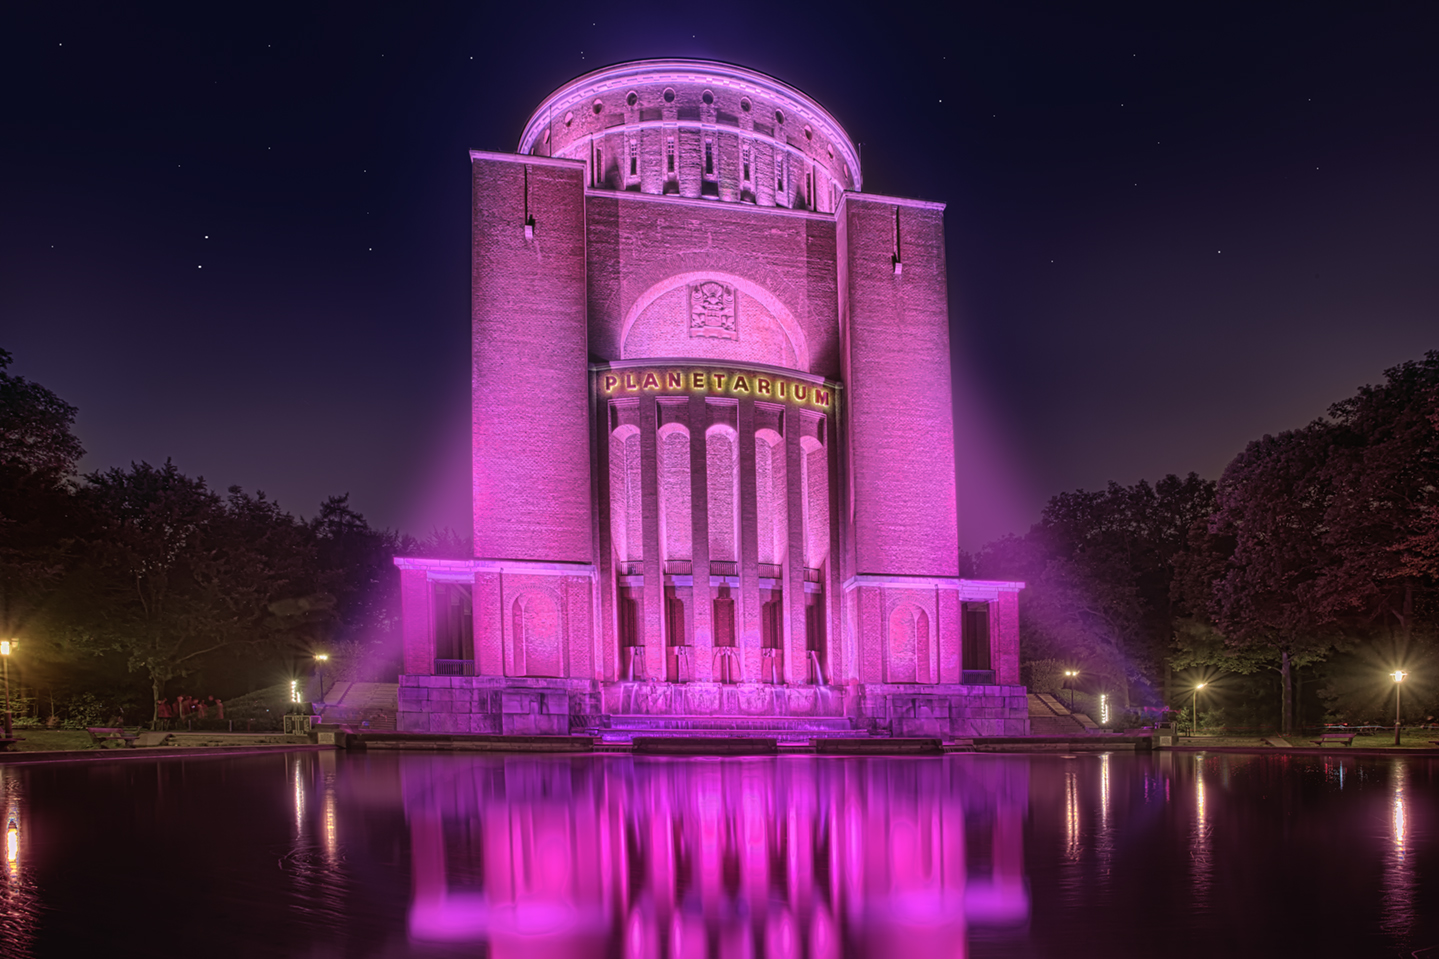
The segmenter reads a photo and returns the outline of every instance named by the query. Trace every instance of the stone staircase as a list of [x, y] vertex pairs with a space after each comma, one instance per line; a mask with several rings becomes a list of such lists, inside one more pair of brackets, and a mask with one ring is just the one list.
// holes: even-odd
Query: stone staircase
[[850, 738], [858, 735], [851, 720], [845, 717], [705, 716], [672, 716], [641, 714], [620, 714], [611, 716], [609, 725], [597, 732], [607, 742], [625, 742], [637, 737], [721, 738], [739, 736], [750, 738], [771, 738], [781, 742], [805, 743], [814, 738]]
[[1086, 724], [1083, 720], [1088, 718], [1072, 712], [1053, 695], [1040, 693], [1029, 693], [1028, 698], [1028, 708], [1030, 723], [1030, 735], [1037, 737], [1083, 735], [1093, 728], [1093, 723]]
[[325, 704], [317, 706], [326, 722], [349, 723], [368, 723], [367, 729], [377, 731], [395, 731], [398, 708], [398, 683], [353, 683], [339, 682], [325, 690]]

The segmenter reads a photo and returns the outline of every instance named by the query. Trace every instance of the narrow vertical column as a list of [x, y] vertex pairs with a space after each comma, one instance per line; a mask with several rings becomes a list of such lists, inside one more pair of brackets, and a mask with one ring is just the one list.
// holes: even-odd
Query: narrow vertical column
[[696, 393], [691, 396], [689, 403], [691, 470], [692, 576], [693, 582], [691, 635], [693, 647], [694, 680], [707, 683], [713, 679], [713, 592], [710, 585], [708, 494], [708, 413], [704, 395]]
[[659, 534], [659, 512], [657, 426], [656, 398], [650, 393], [640, 397], [641, 483], [642, 495], [644, 571], [643, 604], [645, 678], [651, 680], [662, 679], [666, 674], [666, 632], [664, 625], [663, 566]]
[[844, 510], [848, 481], [843, 453], [845, 433], [841, 428], [838, 412], [844, 405], [837, 400], [828, 422], [827, 442], [829, 511], [831, 542], [824, 573], [826, 632], [824, 658], [828, 667], [826, 678], [832, 686], [859, 680], [858, 654], [849, 637], [854, 636], [854, 624], [846, 614], [845, 594], [842, 585], [853, 554], [848, 550], [851, 539], [849, 514]]
[[508, 645], [504, 631], [503, 602], [499, 572], [475, 573], [472, 609], [475, 653], [478, 674], [484, 676], [506, 676], [504, 651]]
[[809, 672], [806, 621], [805, 567], [806, 563], [804, 531], [808, 518], [805, 514], [802, 484], [806, 475], [802, 465], [801, 425], [799, 408], [788, 404], [785, 408], [783, 437], [786, 467], [787, 539], [783, 584], [785, 648], [785, 682], [792, 684], [802, 684], [807, 682]]
[[938, 589], [936, 599], [938, 619], [936, 634], [939, 652], [939, 683], [958, 683], [962, 681], [962, 613], [963, 605], [956, 590], [950, 589]]
[[991, 666], [996, 674], [996, 680], [999, 685], [1020, 685], [1019, 650], [1018, 595], [1015, 590], [1005, 590], [1000, 592], [997, 600], [991, 603], [991, 625], [990, 632], [991, 654]]
[[[591, 466], [595, 503], [604, 505], [596, 510], [595, 558], [597, 571], [598, 603], [597, 631], [592, 643], [595, 650], [597, 679], [611, 681], [619, 678], [619, 663], [612, 526], [612, 492], [610, 487], [611, 425], [611, 411], [609, 403], [592, 394], [591, 421], [596, 434], [592, 442]], [[478, 614], [478, 592], [475, 608]]]
[[761, 607], [758, 594], [758, 565], [755, 414], [753, 401], [743, 399], [738, 406], [738, 444], [740, 503], [740, 548], [739, 552], [740, 598], [738, 641], [742, 663], [742, 677], [744, 682], [759, 682], [761, 677]]
[[433, 671], [434, 645], [430, 591], [426, 570], [403, 567], [400, 571], [401, 579], [402, 626], [404, 674], [409, 675], [431, 675]]

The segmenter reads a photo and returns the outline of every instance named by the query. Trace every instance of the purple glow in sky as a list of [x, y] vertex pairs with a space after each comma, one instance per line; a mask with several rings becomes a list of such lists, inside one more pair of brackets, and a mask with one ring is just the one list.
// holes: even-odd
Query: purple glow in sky
[[[1435, 347], [1439, 134], [1431, 120], [1439, 69], [1426, 46], [1439, 14], [1425, 5], [1309, 11], [1254, 7], [1080, 11], [1070, 5], [930, 7], [838, 4], [824, 18], [770, 4], [734, 9], [722, 27], [708, 8], [606, 16], [592, 6], [248, 7], [241, 18], [183, 5], [126, 10], [98, 5], [9, 7], [0, 13], [0, 72], [12, 98], [0, 158], [8, 189], [0, 222], [0, 344], [15, 354], [14, 373], [39, 380], [79, 407], [86, 469], [172, 457], [184, 471], [267, 491], [289, 509], [311, 514], [325, 495], [342, 492], [374, 522], [415, 532], [468, 525], [469, 149], [514, 150], [529, 112], [565, 80], [610, 62], [658, 56], [719, 58], [773, 74], [812, 95], [861, 145], [866, 191], [946, 201], [963, 546], [1026, 528], [1054, 492], [1194, 470], [1213, 478], [1249, 438], [1302, 424], [1393, 365]], [[758, 28], [790, 16], [803, 30]]]

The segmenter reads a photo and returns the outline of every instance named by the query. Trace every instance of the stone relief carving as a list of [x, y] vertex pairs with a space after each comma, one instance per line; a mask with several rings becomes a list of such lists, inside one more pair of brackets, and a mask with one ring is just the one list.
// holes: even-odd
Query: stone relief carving
[[713, 281], [703, 281], [690, 286], [691, 310], [690, 337], [712, 337], [738, 340], [733, 287]]

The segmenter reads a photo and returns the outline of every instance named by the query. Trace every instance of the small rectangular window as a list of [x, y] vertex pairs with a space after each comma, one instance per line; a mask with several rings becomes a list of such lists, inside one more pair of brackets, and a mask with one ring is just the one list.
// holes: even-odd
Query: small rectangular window
[[714, 176], [713, 140], [706, 139], [704, 146], [704, 171], [707, 176]]
[[742, 179], [744, 183], [749, 183], [751, 179], [751, 149], [749, 144], [745, 142], [742, 152]]
[[783, 154], [776, 156], [776, 195], [783, 196], [785, 192], [785, 181], [784, 174], [785, 158]]
[[666, 169], [668, 173], [675, 173], [675, 156], [674, 137], [668, 137], [666, 144]]
[[629, 149], [629, 175], [632, 177], [638, 174], [637, 166], [638, 154], [636, 141], [630, 140], [628, 145]]

